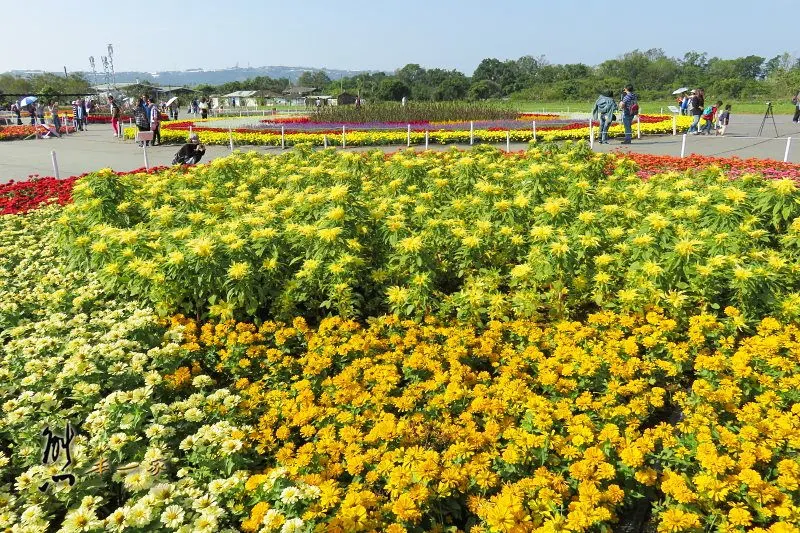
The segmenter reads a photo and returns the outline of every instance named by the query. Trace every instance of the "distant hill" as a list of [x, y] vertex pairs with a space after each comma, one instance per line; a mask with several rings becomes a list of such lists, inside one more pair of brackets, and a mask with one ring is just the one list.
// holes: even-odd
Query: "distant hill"
[[[242, 68], [236, 67], [216, 70], [192, 69], [180, 71], [147, 72], [125, 71], [115, 73], [116, 81], [121, 83], [128, 82], [142, 82], [147, 81], [161, 85], [190, 85], [204, 84], [217, 85], [234, 81], [241, 81], [260, 76], [267, 76], [274, 79], [288, 78], [292, 83], [296, 83], [302, 73], [322, 70], [332, 80], [354, 76], [364, 73], [372, 73], [377, 71], [357, 71], [304, 67], [272, 66], [248, 67]], [[16, 70], [9, 73], [18, 76], [41, 73], [43, 71], [24, 71]], [[97, 72], [97, 83], [106, 83], [106, 78], [103, 72]], [[92, 72], [82, 72], [88, 81], [94, 83]]]

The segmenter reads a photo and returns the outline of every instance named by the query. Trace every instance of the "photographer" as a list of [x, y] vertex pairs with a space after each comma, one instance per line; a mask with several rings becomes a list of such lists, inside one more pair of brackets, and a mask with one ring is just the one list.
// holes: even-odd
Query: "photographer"
[[173, 159], [172, 164], [197, 164], [206, 152], [205, 146], [201, 144], [197, 134], [191, 134], [188, 143], [182, 146]]

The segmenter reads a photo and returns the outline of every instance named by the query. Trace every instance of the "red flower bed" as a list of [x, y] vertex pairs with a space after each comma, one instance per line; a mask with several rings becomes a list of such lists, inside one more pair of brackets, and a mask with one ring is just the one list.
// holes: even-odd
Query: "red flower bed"
[[[53, 177], [41, 177], [37, 175], [30, 176], [28, 181], [17, 182], [13, 181], [0, 185], [0, 215], [11, 214], [22, 214], [28, 211], [56, 202], [63, 206], [72, 200], [71, 193], [75, 182], [90, 173], [85, 173], [80, 175], [62, 179], [57, 179]], [[173, 167], [159, 166], [147, 170], [143, 167], [126, 172], [114, 172], [118, 176], [137, 173], [147, 173], [151, 174]], [[183, 171], [187, 170], [189, 166], [182, 166]]]
[[[4, 126], [0, 127], [0, 141], [9, 140], [15, 140], [22, 139], [35, 134], [37, 130], [42, 133], [46, 131], [44, 127], [40, 125], [33, 126], [31, 125], [13, 125], [11, 126]], [[71, 126], [61, 126], [60, 133], [74, 132], [76, 130]]]
[[49, 203], [56, 202], [63, 205], [71, 201], [71, 193], [74, 183], [79, 178], [75, 176], [61, 180], [51, 177], [36, 178], [25, 182], [10, 182], [6, 184], [0, 185], [0, 214], [12, 214], [23, 213]]
[[657, 173], [672, 171], [683, 171], [693, 169], [700, 169], [713, 165], [719, 166], [727, 171], [731, 177], [737, 177], [745, 173], [759, 173], [770, 179], [779, 179], [788, 178], [800, 180], [800, 165], [767, 159], [729, 157], [729, 158], [693, 155], [683, 158], [635, 153], [631, 152], [624, 156], [636, 162], [639, 176], [645, 178]]

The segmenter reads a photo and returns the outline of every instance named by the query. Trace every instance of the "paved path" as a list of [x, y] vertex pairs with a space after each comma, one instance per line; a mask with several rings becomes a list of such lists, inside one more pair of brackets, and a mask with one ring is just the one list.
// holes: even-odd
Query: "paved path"
[[[144, 167], [143, 151], [132, 142], [114, 138], [110, 125], [96, 124], [86, 131], [54, 139], [36, 139], [0, 142], [0, 184], [12, 180], [23, 180], [32, 175], [52, 176], [51, 150], [56, 152], [61, 177], [76, 175], [106, 167], [123, 172]], [[800, 163], [800, 126], [792, 123], [790, 116], [776, 115], [778, 132], [782, 138], [775, 139], [775, 129], [770, 121], [764, 128], [763, 137], [756, 138], [762, 121], [762, 116], [733, 114], [727, 137], [701, 136], [687, 136], [686, 154], [751, 157], [783, 160], [788, 135], [793, 137], [789, 155], [789, 162]], [[595, 150], [604, 152], [618, 150], [664, 155], [680, 156], [682, 138], [681, 134], [644, 137], [628, 146], [619, 144], [619, 138], [606, 145], [594, 144]], [[169, 165], [179, 146], [166, 145], [148, 148], [149, 166]], [[209, 146], [204, 162], [230, 153], [228, 146]], [[257, 146], [242, 146], [236, 148], [276, 154], [282, 151], [278, 148]], [[527, 148], [526, 143], [511, 143], [511, 149], [517, 151]], [[405, 146], [390, 146], [378, 148], [389, 152], [405, 148]], [[430, 149], [445, 150], [451, 147], [431, 144]], [[347, 150], [362, 151], [375, 149], [371, 147], [356, 147]], [[455, 145], [459, 148], [470, 148], [465, 145]], [[237, 119], [233, 119], [230, 125], [234, 127]], [[253, 120], [245, 118], [240, 121], [247, 122]]]

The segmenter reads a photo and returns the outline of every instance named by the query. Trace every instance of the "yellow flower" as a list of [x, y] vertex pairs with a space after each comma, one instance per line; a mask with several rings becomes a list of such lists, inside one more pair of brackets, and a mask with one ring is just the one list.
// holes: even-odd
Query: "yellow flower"
[[228, 270], [228, 275], [231, 279], [236, 280], [240, 280], [244, 278], [249, 274], [250, 270], [250, 266], [248, 263], [240, 262], [235, 262], [231, 264]]

